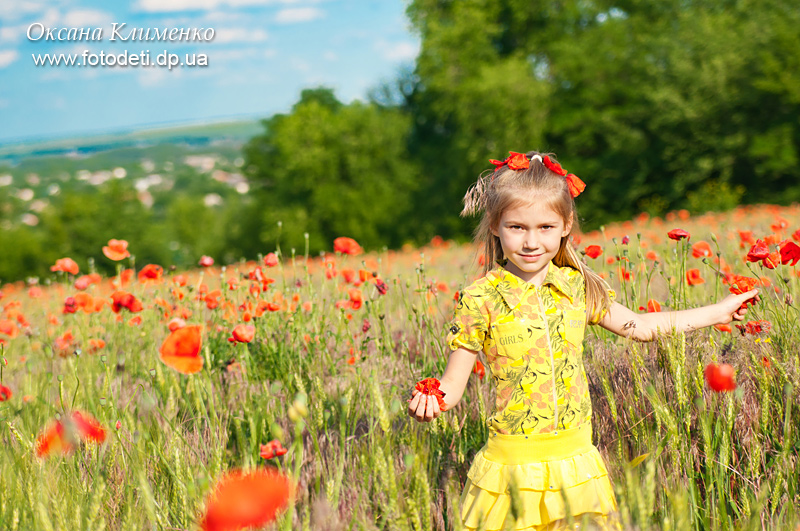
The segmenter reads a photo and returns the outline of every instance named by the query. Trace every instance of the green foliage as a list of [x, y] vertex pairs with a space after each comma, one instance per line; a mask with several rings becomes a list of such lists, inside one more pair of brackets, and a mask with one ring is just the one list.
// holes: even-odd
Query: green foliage
[[266, 133], [252, 140], [244, 149], [252, 177], [258, 186], [260, 231], [255, 237], [262, 242], [273, 242], [279, 239], [287, 245], [303, 249], [305, 232], [309, 234], [311, 251], [330, 250], [332, 240], [339, 236], [354, 237], [364, 246], [398, 245], [409, 227], [406, 221], [411, 210], [411, 195], [419, 174], [416, 166], [408, 160], [405, 144], [411, 119], [401, 111], [358, 102], [345, 106], [337, 101], [330, 90], [305, 91], [290, 115], [278, 115], [264, 122]]

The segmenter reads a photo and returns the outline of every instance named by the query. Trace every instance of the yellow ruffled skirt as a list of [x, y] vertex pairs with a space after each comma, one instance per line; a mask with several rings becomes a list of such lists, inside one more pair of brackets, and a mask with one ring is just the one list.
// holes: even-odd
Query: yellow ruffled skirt
[[[492, 432], [487, 443], [476, 455], [460, 500], [463, 525], [469, 530], [481, 528], [488, 531], [505, 529], [508, 518], [513, 530], [537, 530], [566, 528], [566, 519], [570, 513], [578, 523], [585, 514], [602, 527], [613, 528], [606, 516], [618, 509], [606, 467], [597, 449], [592, 443], [591, 423], [579, 427], [545, 434], [508, 435]], [[513, 497], [516, 511], [512, 511], [511, 483], [516, 485], [518, 495]], [[512, 512], [519, 514], [516, 523]]]

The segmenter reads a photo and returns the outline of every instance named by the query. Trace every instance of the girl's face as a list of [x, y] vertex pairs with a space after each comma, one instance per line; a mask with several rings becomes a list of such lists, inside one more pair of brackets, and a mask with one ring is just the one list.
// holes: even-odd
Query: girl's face
[[542, 283], [547, 273], [549, 263], [558, 252], [562, 238], [568, 235], [572, 227], [572, 215], [566, 224], [559, 214], [543, 204], [532, 203], [504, 211], [497, 228], [492, 230], [492, 234], [499, 237], [504, 255], [508, 260], [506, 269], [526, 281], [538, 286]]

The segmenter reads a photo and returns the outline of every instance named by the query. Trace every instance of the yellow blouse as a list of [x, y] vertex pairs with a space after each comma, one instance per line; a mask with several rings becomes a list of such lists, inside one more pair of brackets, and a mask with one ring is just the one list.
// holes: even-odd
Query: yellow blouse
[[[584, 278], [579, 271], [570, 267], [559, 267], [551, 262], [542, 285], [537, 287], [521, 279], [500, 265], [463, 290], [447, 335], [447, 342], [452, 351], [460, 347], [475, 351], [483, 350], [497, 387], [495, 406], [487, 422], [490, 429], [505, 434], [545, 433], [577, 427], [591, 421], [592, 409], [589, 389], [582, 358], [584, 332], [587, 319]], [[615, 292], [608, 290], [612, 300]]]

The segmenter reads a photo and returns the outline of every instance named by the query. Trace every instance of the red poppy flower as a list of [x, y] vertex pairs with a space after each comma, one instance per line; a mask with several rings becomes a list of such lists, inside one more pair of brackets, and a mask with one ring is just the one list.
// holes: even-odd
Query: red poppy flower
[[340, 253], [350, 255], [356, 255], [360, 254], [364, 251], [360, 246], [354, 239], [347, 237], [339, 237], [334, 240], [334, 251]]
[[705, 283], [705, 280], [701, 277], [699, 269], [689, 269], [686, 273], [686, 280], [689, 285], [697, 285]]
[[747, 261], [752, 262], [756, 262], [760, 261], [769, 256], [769, 249], [766, 243], [762, 240], [758, 239], [747, 254]]
[[361, 290], [357, 288], [353, 288], [349, 290], [350, 306], [352, 309], [357, 310], [361, 308], [363, 304], [363, 296]]
[[199, 265], [203, 267], [208, 267], [213, 266], [214, 262], [213, 258], [209, 257], [210, 256], [203, 255], [199, 261]]
[[798, 229], [792, 234], [792, 238], [796, 241], [800, 242], [800, 229]]
[[659, 259], [658, 254], [654, 251], [651, 250], [646, 253], [645, 258], [652, 261], [658, 261]]
[[627, 245], [630, 243], [630, 239], [628, 235], [626, 235], [622, 238], [621, 243], [623, 245]]
[[602, 254], [603, 250], [599, 245], [589, 245], [584, 249], [584, 253], [591, 258], [595, 259]]
[[244, 343], [249, 343], [253, 340], [255, 333], [255, 327], [251, 325], [239, 324], [234, 328], [232, 332], [232, 336], [227, 340], [233, 343], [239, 342]]
[[780, 248], [780, 252], [781, 264], [786, 265], [795, 266], [800, 259], [800, 246], [790, 241], [786, 241]]
[[690, 239], [690, 234], [686, 231], [682, 229], [674, 229], [668, 232], [668, 237], [673, 240], [678, 241], [682, 239]]
[[724, 363], [720, 365], [712, 363], [706, 366], [704, 374], [706, 382], [711, 389], [717, 392], [732, 391], [736, 389], [736, 384], [734, 378], [734, 370], [732, 366]]
[[276, 254], [271, 252], [266, 255], [263, 260], [265, 266], [269, 267], [273, 267], [277, 265], [278, 263], [278, 259]]
[[0, 384], [0, 402], [6, 401], [10, 399], [11, 398], [13, 394], [10, 388], [7, 387]]
[[503, 166], [507, 164], [510, 169], [515, 170], [525, 169], [529, 168], [530, 162], [525, 154], [509, 151], [510, 155], [505, 160], [501, 161], [490, 159], [490, 161], [495, 167], [495, 171], [499, 170]]
[[385, 282], [381, 279], [377, 278], [374, 279], [376, 287], [380, 295], [385, 295], [388, 291], [388, 287]]
[[37, 437], [35, 445], [35, 452], [38, 457], [46, 457], [56, 454], [66, 455], [72, 452], [79, 441], [100, 444], [106, 440], [106, 431], [100, 423], [88, 413], [76, 411], [62, 420], [56, 421]]
[[103, 339], [95, 338], [91, 338], [89, 341], [89, 354], [93, 354], [102, 349], [106, 347], [106, 343]]
[[776, 251], [771, 253], [765, 258], [762, 261], [762, 265], [768, 269], [775, 269], [781, 262], [780, 253]]
[[696, 258], [708, 257], [712, 257], [712, 251], [709, 244], [704, 241], [697, 241], [692, 247], [692, 256]]
[[275, 439], [268, 443], [260, 445], [260, 457], [266, 459], [270, 459], [281, 456], [287, 453], [288, 449], [284, 448], [279, 440]]
[[661, 310], [661, 306], [660, 304], [657, 300], [651, 299], [647, 301], [647, 310], [649, 313], [653, 313], [660, 312]]
[[205, 515], [201, 522], [201, 528], [205, 531], [230, 531], [248, 528], [260, 528], [275, 520], [281, 511], [286, 508], [294, 490], [290, 478], [273, 469], [257, 469], [248, 471], [232, 471], [223, 476], [216, 485], [209, 499]]
[[79, 411], [75, 411], [71, 416], [71, 419], [80, 436], [81, 440], [86, 441], [90, 441], [99, 444], [105, 441], [106, 435], [106, 431], [97, 420], [87, 413]]
[[[759, 283], [758, 279], [737, 275], [732, 275], [731, 284], [729, 291], [734, 294], [742, 294], [755, 288]], [[751, 298], [744, 302], [739, 308], [744, 310], [747, 306], [755, 303], [755, 299]]]
[[103, 247], [102, 250], [103, 254], [108, 258], [114, 261], [119, 261], [131, 255], [127, 249], [128, 241], [112, 239], [108, 241], [108, 245]]
[[148, 281], [156, 281], [161, 279], [163, 273], [163, 269], [161, 266], [153, 264], [148, 264], [139, 271], [138, 275], [138, 279], [140, 283], [144, 283]]
[[143, 307], [141, 303], [133, 294], [123, 291], [116, 291], [111, 295], [112, 301], [112, 311], [115, 313], [119, 313], [122, 308], [126, 308], [131, 312], [136, 313], [142, 311]]
[[4, 334], [13, 340], [18, 334], [19, 330], [15, 322], [11, 320], [0, 320], [0, 334]]
[[74, 287], [79, 290], [84, 290], [88, 288], [92, 284], [99, 283], [102, 279], [99, 274], [95, 273], [91, 273], [93, 274], [84, 275], [75, 280]]
[[427, 378], [416, 383], [415, 388], [418, 391], [423, 394], [436, 397], [438, 403], [441, 411], [445, 411], [446, 405], [443, 399], [445, 395], [445, 393], [439, 389], [440, 385], [440, 381], [435, 378]]
[[165, 340], [160, 349], [160, 359], [168, 366], [184, 374], [191, 374], [199, 372], [202, 369], [204, 360], [200, 353], [202, 342], [201, 325], [190, 325], [173, 331]]
[[79, 272], [79, 266], [75, 261], [70, 258], [66, 257], [57, 260], [55, 265], [51, 266], [50, 270], [54, 272], [59, 271], [66, 272], [76, 276]]
[[745, 329], [747, 334], [754, 335], [760, 333], [768, 333], [771, 329], [771, 322], [766, 320], [758, 320], [756, 321], [748, 321], [745, 325]]
[[731, 333], [732, 331], [732, 327], [728, 324], [718, 324], [713, 327], [722, 332]]
[[[477, 360], [473, 368], [473, 373], [478, 375], [479, 379], [483, 380], [485, 376], [485, 368], [481, 361]], [[440, 409], [441, 407], [441, 402], [440, 404]]]

